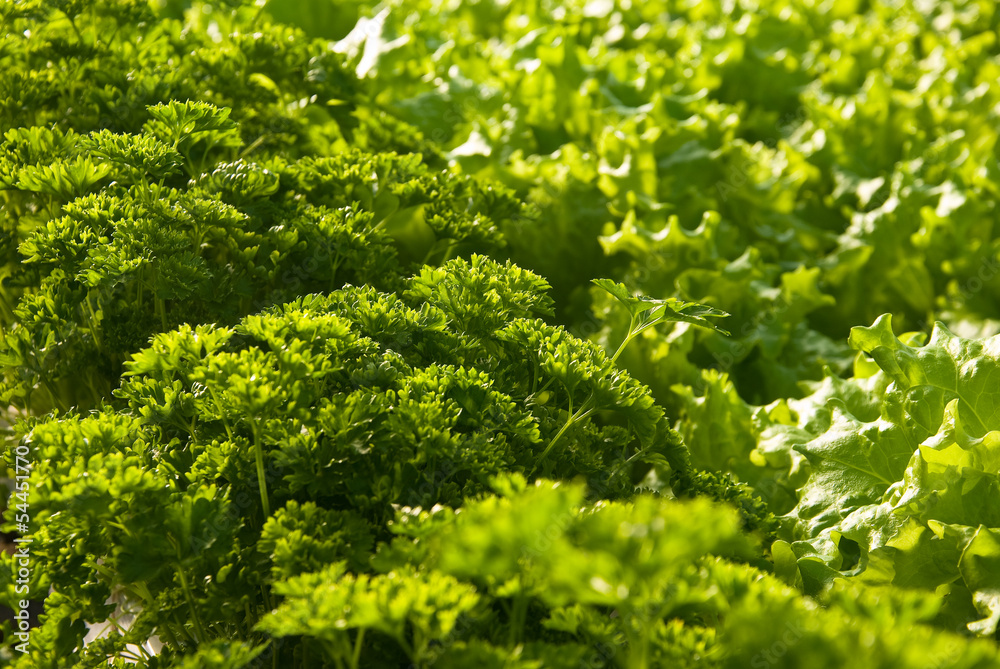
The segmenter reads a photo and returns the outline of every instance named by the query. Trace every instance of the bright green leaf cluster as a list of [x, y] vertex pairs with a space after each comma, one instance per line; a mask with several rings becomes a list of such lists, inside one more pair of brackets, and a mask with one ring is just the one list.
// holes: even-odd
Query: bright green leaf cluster
[[[108, 396], [127, 357], [146, 344], [151, 335], [183, 323], [233, 323], [246, 313], [314, 291], [335, 289], [349, 282], [395, 288], [402, 269], [417, 259], [434, 263], [457, 249], [495, 248], [504, 242], [489, 214], [508, 217], [522, 208], [509, 191], [429, 169], [417, 155], [373, 154], [353, 151], [322, 159], [212, 162], [205, 172], [206, 156], [232, 158], [240, 136], [227, 111], [201, 102], [149, 107], [152, 120], [141, 135], [118, 135], [102, 130], [77, 137], [73, 133], [10, 131], [5, 148], [16, 177], [10, 192], [35, 192], [38, 178], [55, 189], [39, 191], [52, 198], [51, 217], [27, 232], [19, 248], [23, 261], [11, 270], [2, 296], [9, 310], [1, 348], [7, 369], [4, 397], [35, 411], [92, 405]], [[77, 170], [64, 179], [41, 175], [44, 170]], [[428, 213], [433, 209], [451, 212], [448, 226], [433, 225], [442, 215]]]
[[[26, 655], [15, 648], [14, 623], [3, 623], [1, 658], [17, 667], [573, 667], [997, 667], [1000, 614], [1000, 422], [996, 214], [999, 11], [986, 0], [828, 0], [477, 2], [322, 0], [0, 0], [0, 395], [14, 438], [5, 440], [3, 474], [16, 479], [1, 529], [31, 537], [28, 584], [18, 557], [0, 559], [0, 601], [17, 608], [26, 595], [45, 608]], [[924, 331], [896, 337], [891, 324]]]
[[[635, 488], [634, 467], [685, 463], [681, 448], [646, 391], [592, 344], [529, 319], [549, 309], [543, 279], [514, 266], [475, 255], [408, 278], [397, 295], [350, 285], [326, 295], [310, 295], [242, 319], [235, 327], [186, 325], [158, 335], [126, 364], [126, 378], [115, 394], [126, 408], [24, 424], [22, 441], [36, 463], [31, 478], [36, 588], [50, 588], [65, 600], [64, 613], [38, 632], [55, 636], [50, 648], [80, 644], [83, 629], [58, 627], [64, 618], [103, 622], [111, 611], [103, 602], [115, 592], [140, 608], [133, 629], [152, 630], [175, 650], [217, 639], [239, 639], [254, 645], [264, 642], [261, 630], [276, 636], [301, 635], [318, 624], [297, 607], [322, 605], [324, 617], [342, 610], [346, 620], [321, 638], [354, 658], [366, 648], [362, 630], [371, 628], [393, 639], [414, 658], [426, 657], [430, 643], [448, 637], [458, 617], [478, 601], [470, 585], [466, 596], [449, 578], [423, 583], [417, 571], [366, 577], [374, 541], [388, 538], [388, 524], [401, 506], [431, 508], [439, 504], [455, 507], [489, 490], [491, 478], [512, 472], [587, 479], [596, 498], [623, 498]], [[476, 298], [483, 283], [514, 323], [532, 324], [540, 339], [512, 341], [503, 322], [465, 318], [484, 303]], [[579, 386], [565, 381], [561, 357], [589, 359], [595, 378]], [[258, 624], [278, 596], [285, 597], [288, 621]], [[589, 404], [600, 412], [576, 418], [570, 431], [564, 424], [574, 405]], [[554, 389], [548, 402], [537, 401], [535, 384]], [[119, 636], [117, 645], [102, 646], [109, 655], [120, 652], [129, 639]], [[411, 639], [412, 626], [425, 626], [426, 635]], [[547, 365], [541, 357], [558, 344]], [[327, 597], [324, 582], [337, 584]], [[339, 578], [345, 568], [359, 576]], [[557, 434], [562, 448], [550, 449]]]

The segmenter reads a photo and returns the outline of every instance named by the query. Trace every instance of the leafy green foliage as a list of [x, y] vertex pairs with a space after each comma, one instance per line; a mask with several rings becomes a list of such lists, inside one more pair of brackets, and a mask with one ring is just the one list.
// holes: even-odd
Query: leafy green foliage
[[814, 420], [790, 446], [802, 456], [806, 477], [798, 482], [798, 504], [789, 514], [794, 542], [781, 549], [789, 559], [798, 558], [799, 580], [815, 578], [817, 559], [830, 565], [820, 584], [839, 572], [855, 575], [863, 581], [929, 589], [946, 593], [941, 624], [964, 625], [981, 634], [994, 634], [998, 618], [990, 577], [998, 520], [990, 505], [997, 483], [991, 454], [999, 425], [989, 380], [998, 372], [993, 340], [964, 340], [938, 325], [925, 345], [906, 344], [894, 335], [887, 315], [870, 327], [854, 328], [850, 343], [872, 357], [880, 369], [870, 379], [883, 379], [865, 387], [855, 381], [854, 395], [866, 394], [865, 403], [849, 403], [850, 398], [827, 398], [822, 420]]
[[[621, 498], [633, 491], [633, 467], [675, 462], [684, 467], [680, 446], [646, 392], [594, 345], [529, 319], [548, 310], [545, 281], [521, 268], [477, 256], [425, 270], [404, 282], [398, 295], [350, 285], [326, 295], [309, 295], [244, 318], [234, 327], [188, 325], [154, 336], [151, 345], [127, 362], [126, 379], [115, 393], [127, 408], [26, 424], [21, 442], [33, 456], [31, 510], [40, 527], [32, 534], [38, 584], [65, 598], [65, 613], [50, 620], [104, 621], [110, 612], [104, 601], [115, 591], [141, 607], [134, 628], [153, 630], [177, 652], [212, 639], [240, 639], [257, 646], [261, 630], [277, 637], [305, 635], [314, 625], [303, 611], [322, 602], [325, 617], [343, 609], [347, 622], [321, 637], [323, 644], [360, 653], [365, 644], [348, 633], [374, 626], [418, 659], [427, 656], [429, 644], [448, 636], [457, 617], [476, 603], [475, 593], [460, 596], [450, 579], [425, 581], [416, 570], [385, 577], [365, 577], [375, 538], [384, 538], [398, 506], [457, 506], [489, 489], [491, 477], [514, 472], [590, 480], [595, 498]], [[559, 357], [543, 358], [555, 342], [563, 355], [590, 359], [595, 378], [569, 383]], [[285, 597], [286, 623], [257, 623], [277, 596]], [[62, 644], [79, 644], [84, 630], [43, 627], [38, 634], [58, 634]], [[587, 400], [598, 412], [565, 428], [566, 416]], [[540, 336], [529, 341], [510, 339], [511, 325], [530, 324]], [[345, 568], [359, 574], [353, 586], [338, 576]], [[557, 433], [566, 435], [557, 450], [546, 447]], [[550, 388], [548, 400], [539, 401], [536, 386]], [[409, 629], [423, 626], [425, 635], [411, 640]], [[492, 299], [477, 299], [486, 283]]]
[[95, 0], [91, 2], [50, 2], [32, 0], [3, 3], [0, 13], [8, 29], [3, 36], [0, 123], [4, 128], [56, 126], [84, 133], [104, 129], [117, 133], [136, 134], [148, 120], [145, 107], [162, 103], [187, 110], [180, 115], [161, 119], [163, 130], [189, 134], [195, 127], [184, 128], [175, 124], [201, 123], [205, 134], [197, 141], [207, 150], [208, 134], [224, 130], [217, 124], [212, 131], [196, 110], [204, 103], [231, 110], [240, 128], [230, 137], [257, 151], [279, 150], [293, 157], [306, 153], [343, 149], [349, 144], [369, 150], [434, 151], [411, 127], [369, 106], [367, 94], [342, 57], [297, 29], [265, 21], [251, 2], [195, 3], [179, 20], [158, 15], [152, 4], [137, 0]]
[[[382, 85], [378, 98], [444, 146], [463, 169], [508, 183], [543, 212], [539, 222], [513, 226], [511, 256], [554, 282], [561, 315], [589, 327], [589, 307], [600, 324], [600, 341], [619, 342], [630, 332], [629, 320], [601, 290], [582, 295], [590, 278], [610, 275], [633, 293], [703, 303], [733, 314], [725, 326], [735, 337], [675, 325], [669, 339], [646, 332], [619, 358], [670, 410], [679, 410], [671, 385], [699, 386], [700, 368], [715, 366], [726, 372], [745, 400], [758, 404], [802, 395], [798, 381], [821, 381], [827, 367], [839, 374], [850, 373], [850, 352], [843, 344], [850, 327], [889, 311], [905, 329], [917, 329], [939, 312], [950, 322], [986, 323], [994, 334], [998, 284], [995, 218], [997, 66], [997, 7], [972, 0], [933, 5], [908, 0], [838, 3], [760, 0], [742, 3], [686, 2], [451, 3], [439, 11], [431, 1], [395, 0], [372, 10], [370, 30], [386, 48], [354, 57], [375, 60], [364, 77]], [[949, 101], [967, 100], [959, 110]]]
[[[264, 619], [266, 628], [302, 634], [331, 662], [360, 667], [375, 657], [353, 652], [347, 632], [355, 628], [386, 638], [415, 666], [457, 666], [473, 658], [490, 666], [579, 666], [580, 661], [603, 667], [696, 666], [841, 666], [850, 659], [865, 666], [923, 666], [928, 656], [945, 657], [956, 666], [993, 666], [997, 652], [987, 643], [969, 643], [926, 626], [935, 605], [921, 596], [889, 596], [885, 590], [841, 587], [830, 593], [822, 610], [770, 576], [740, 562], [756, 552], [733, 511], [701, 500], [682, 503], [647, 494], [625, 501], [586, 505], [584, 487], [538, 480], [533, 486], [517, 475], [493, 481], [498, 494], [470, 502], [459, 512], [446, 508], [400, 510], [392, 527], [397, 537], [375, 556], [376, 586], [358, 593], [356, 580], [339, 566], [287, 585], [293, 601]], [[437, 588], [446, 583], [452, 601], [439, 604], [440, 615], [458, 616], [447, 634], [440, 623], [413, 611], [420, 603], [445, 594]], [[368, 598], [391, 585], [383, 605], [398, 604], [378, 618]], [[408, 615], [412, 624], [402, 636], [387, 626], [398, 615]], [[879, 650], [859, 658], [855, 648], [867, 636]], [[914, 632], [923, 635], [919, 649], [910, 642]], [[775, 623], [760, 630], [760, 619]], [[401, 591], [414, 593], [401, 603]], [[369, 638], [358, 631], [353, 641]], [[339, 643], [319, 643], [341, 637]]]
[[459, 618], [476, 607], [479, 598], [473, 587], [441, 574], [424, 575], [408, 570], [373, 576], [345, 574], [342, 565], [335, 563], [322, 571], [297, 577], [279, 585], [275, 590], [286, 597], [285, 603], [261, 622], [259, 627], [276, 637], [305, 636], [319, 641], [327, 654], [354, 668], [361, 667], [364, 632], [376, 633], [395, 641], [415, 663], [424, 664], [432, 654], [430, 646], [448, 638], [452, 633]]
[[[149, 107], [152, 120], [141, 135], [117, 135], [104, 131], [83, 135], [71, 146], [57, 130], [48, 134], [14, 131], [7, 134], [9, 152], [28, 160], [48, 154], [56, 168], [83, 170], [64, 194], [61, 180], [48, 176], [62, 210], [27, 234], [19, 249], [25, 261], [11, 272], [5, 297], [14, 307], [1, 345], [7, 371], [6, 396], [35, 411], [91, 405], [108, 396], [128, 356], [146, 344], [150, 335], [185, 322], [231, 324], [248, 312], [316, 290], [330, 290], [350, 282], [392, 288], [398, 284], [400, 272], [417, 258], [433, 263], [458, 250], [495, 247], [504, 243], [490, 214], [507, 218], [522, 208], [507, 190], [428, 169], [416, 155], [372, 154], [354, 151], [323, 159], [213, 162], [208, 156], [231, 158], [240, 138], [228, 111], [201, 102]], [[13, 164], [17, 178], [10, 188], [31, 192], [41, 166]], [[179, 178], [184, 167], [192, 178], [185, 187]], [[50, 155], [60, 147], [67, 158]], [[83, 372], [87, 386], [75, 380]], [[101, 177], [91, 184], [88, 175]]]
[[0, 601], [46, 600], [26, 655], [6, 622], [0, 658], [19, 667], [706, 667], [996, 667], [1000, 616], [997, 400], [996, 81], [1000, 12], [983, 0], [832, 2], [794, 0], [492, 3], [142, 0], [0, 1], [0, 397], [18, 422], [4, 448], [6, 475], [20, 473], [2, 529], [31, 536], [28, 584], [17, 556], [0, 559]]

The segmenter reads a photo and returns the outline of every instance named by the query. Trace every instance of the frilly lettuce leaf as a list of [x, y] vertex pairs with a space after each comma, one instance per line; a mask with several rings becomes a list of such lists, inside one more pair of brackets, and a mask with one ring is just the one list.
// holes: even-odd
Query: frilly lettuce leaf
[[888, 383], [880, 399], [877, 390], [870, 397], [878, 402], [878, 416], [866, 416], [837, 397], [826, 401], [831, 421], [810, 440], [792, 446], [808, 460], [809, 478], [797, 489], [798, 505], [788, 513], [793, 541], [789, 546], [798, 561], [797, 582], [807, 582], [818, 561], [842, 575], [857, 576], [865, 581], [934, 590], [947, 594], [942, 615], [982, 635], [995, 634], [1000, 617], [1000, 505], [1000, 388], [994, 383], [1000, 373], [1000, 337], [978, 340], [959, 338], [938, 322], [925, 345], [913, 345], [920, 337], [896, 338], [888, 314], [870, 326], [853, 329], [850, 344], [873, 358]]

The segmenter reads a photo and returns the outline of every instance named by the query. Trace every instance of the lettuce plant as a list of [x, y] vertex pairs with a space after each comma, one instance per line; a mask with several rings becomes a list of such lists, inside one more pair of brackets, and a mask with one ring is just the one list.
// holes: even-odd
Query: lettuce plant
[[855, 327], [850, 343], [872, 359], [861, 367], [854, 385], [855, 400], [830, 397], [820, 416], [799, 439], [785, 439], [785, 445], [804, 457], [808, 478], [800, 482], [798, 504], [788, 513], [792, 541], [780, 547], [785, 560], [797, 560], [802, 573], [793, 577], [824, 581], [843, 572], [866, 582], [893, 584], [938, 591], [947, 605], [940, 615], [942, 624], [963, 627], [982, 635], [995, 635], [1000, 613], [993, 591], [1000, 523], [992, 505], [997, 485], [992, 453], [999, 425], [990, 378], [996, 373], [995, 339], [973, 340], [958, 337], [939, 324], [925, 343], [922, 336], [896, 339], [887, 314], [870, 327]]
[[840, 579], [936, 592], [940, 600], [936, 625], [995, 637], [998, 607], [992, 595], [997, 518], [993, 508], [997, 482], [991, 455], [998, 425], [992, 381], [997, 366], [995, 337], [980, 339], [961, 338], [939, 322], [930, 335], [918, 332], [895, 336], [888, 313], [869, 327], [854, 327], [849, 343], [858, 350], [853, 379], [831, 376], [811, 386], [803, 399], [782, 399], [761, 407], [744, 404], [725, 377], [707, 373], [705, 397], [687, 396], [690, 425], [680, 429], [694, 466], [704, 466], [712, 457], [741, 476], [778, 516], [772, 525], [777, 542], [771, 546], [776, 573], [805, 591], [818, 594]]

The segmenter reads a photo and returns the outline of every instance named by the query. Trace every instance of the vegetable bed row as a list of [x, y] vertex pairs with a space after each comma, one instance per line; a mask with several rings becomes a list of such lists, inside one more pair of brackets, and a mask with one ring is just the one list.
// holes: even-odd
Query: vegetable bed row
[[1000, 11], [988, 0], [752, 0], [387, 2], [0, 0], [0, 380], [6, 477], [14, 483], [2, 529], [17, 542], [0, 560], [0, 600], [16, 617], [2, 623], [1, 662], [14, 667], [90, 668], [411, 667], [905, 667], [1000, 667], [1000, 342], [997, 199], [1000, 176]]

